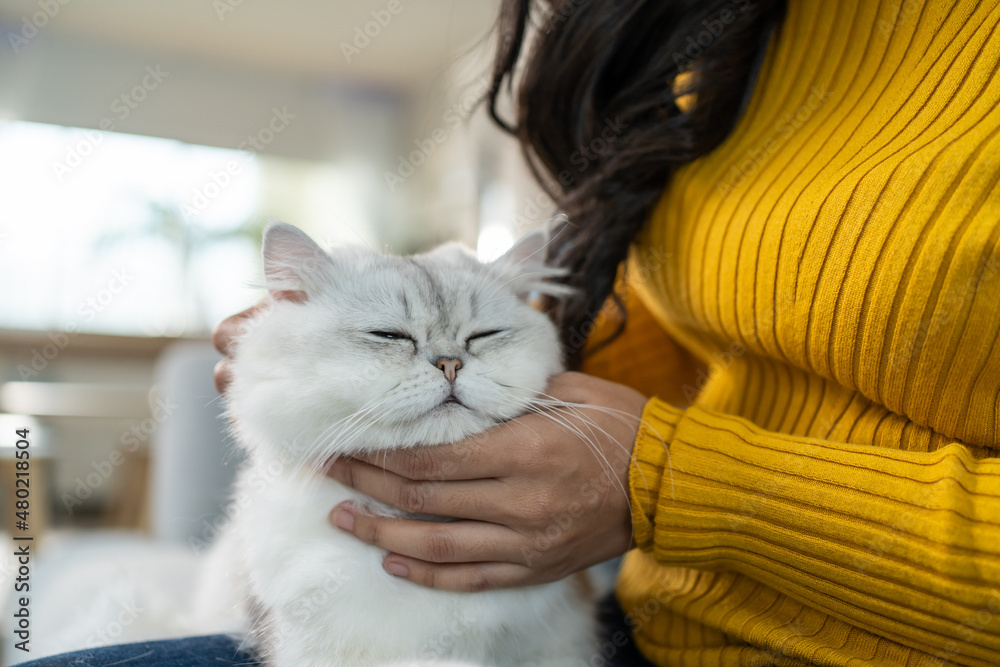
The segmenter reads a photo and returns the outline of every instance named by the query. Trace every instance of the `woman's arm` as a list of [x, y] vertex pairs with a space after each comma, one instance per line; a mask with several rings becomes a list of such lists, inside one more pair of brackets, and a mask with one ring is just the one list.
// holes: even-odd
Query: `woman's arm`
[[[661, 562], [705, 569], [736, 570], [823, 611], [907, 644], [920, 641], [929, 652], [957, 641], [960, 654], [996, 660], [1000, 657], [1000, 459], [976, 459], [958, 442], [932, 452], [910, 452], [789, 436], [763, 430], [744, 419], [696, 407], [680, 410], [653, 398], [643, 414], [650, 427], [639, 434], [631, 478], [636, 543]], [[670, 442], [668, 460], [661, 439]]]
[[[815, 608], [911, 646], [915, 641], [930, 652], [954, 642], [958, 653], [988, 660], [1000, 657], [1000, 459], [976, 460], [957, 442], [932, 453], [916, 453], [783, 435], [763, 430], [741, 418], [695, 407], [681, 410], [654, 398], [646, 404], [628, 479], [634, 543], [664, 564], [742, 572]], [[476, 590], [552, 581], [626, 550], [630, 539], [624, 514], [630, 512], [613, 482], [601, 484], [604, 473], [567, 429], [538, 430], [542, 423], [523, 418], [458, 444], [374, 456], [370, 462], [338, 461], [332, 476], [378, 499], [406, 510], [466, 518], [446, 524], [370, 516], [348, 506], [337, 507], [332, 518], [363, 540], [393, 552], [384, 560], [387, 571], [423, 585], [454, 590]], [[567, 400], [589, 399], [590, 404], [616, 404], [620, 386], [574, 373], [558, 380], [577, 389]], [[610, 454], [617, 443], [600, 433], [590, 435]]]

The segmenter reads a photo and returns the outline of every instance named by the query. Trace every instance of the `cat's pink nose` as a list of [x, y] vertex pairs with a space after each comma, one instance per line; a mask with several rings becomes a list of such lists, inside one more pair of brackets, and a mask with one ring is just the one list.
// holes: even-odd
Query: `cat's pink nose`
[[441, 370], [449, 382], [454, 382], [457, 376], [457, 372], [462, 366], [461, 360], [457, 358], [448, 358], [442, 357], [437, 360], [435, 364], [437, 368]]

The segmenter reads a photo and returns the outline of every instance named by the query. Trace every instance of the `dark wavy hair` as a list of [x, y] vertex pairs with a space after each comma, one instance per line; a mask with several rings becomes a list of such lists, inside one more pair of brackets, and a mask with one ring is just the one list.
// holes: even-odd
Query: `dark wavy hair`
[[[583, 355], [581, 340], [613, 290], [618, 268], [676, 168], [711, 151], [728, 135], [748, 100], [770, 36], [783, 14], [785, 0], [503, 0], [498, 21], [498, 45], [487, 102], [494, 121], [518, 138], [535, 176], [568, 218], [558, 226], [548, 253], [551, 263], [569, 269], [568, 283], [579, 292], [555, 305], [553, 314], [559, 324], [570, 367], [578, 367]], [[504, 94], [513, 96], [514, 122], [505, 121], [499, 109]], [[694, 104], [677, 103], [683, 95]]]

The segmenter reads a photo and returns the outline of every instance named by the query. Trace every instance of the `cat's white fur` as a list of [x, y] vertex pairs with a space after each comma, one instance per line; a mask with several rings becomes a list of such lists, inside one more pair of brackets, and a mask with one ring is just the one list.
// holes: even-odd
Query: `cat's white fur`
[[[330, 526], [327, 515], [335, 505], [350, 498], [386, 514], [399, 513], [323, 476], [319, 469], [334, 456], [453, 442], [520, 415], [552, 375], [562, 370], [557, 334], [550, 320], [525, 302], [527, 293], [559, 290], [559, 285], [542, 280], [554, 273], [541, 262], [542, 248], [537, 237], [524, 241], [500, 259], [486, 265], [458, 245], [447, 245], [425, 255], [395, 258], [357, 247], [324, 252], [295, 227], [274, 223], [264, 234], [264, 267], [274, 303], [252, 322], [234, 350], [232, 382], [227, 392], [228, 413], [239, 441], [251, 456], [235, 487], [239, 510], [219, 549], [259, 613], [251, 634], [276, 667], [363, 666], [453, 659], [486, 665], [582, 665], [590, 655], [593, 609], [571, 580], [526, 588], [464, 593], [428, 589], [387, 574], [381, 564], [386, 553]], [[453, 385], [434, 363], [441, 357], [462, 359]], [[397, 332], [409, 338], [389, 338], [373, 332]], [[469, 336], [491, 331], [499, 332], [469, 341]], [[453, 390], [460, 404], [445, 402]]]

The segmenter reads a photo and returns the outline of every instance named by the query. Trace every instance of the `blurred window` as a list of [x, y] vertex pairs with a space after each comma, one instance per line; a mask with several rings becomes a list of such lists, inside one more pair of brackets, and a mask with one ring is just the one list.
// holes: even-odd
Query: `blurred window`
[[259, 278], [259, 237], [267, 215], [288, 219], [328, 242], [371, 241], [366, 204], [371, 200], [371, 175], [343, 165], [287, 159], [262, 154], [192, 145], [172, 140], [16, 121], [0, 122], [0, 274], [0, 329], [75, 330], [85, 332], [157, 336], [205, 333], [219, 319], [261, 298], [248, 284]]

